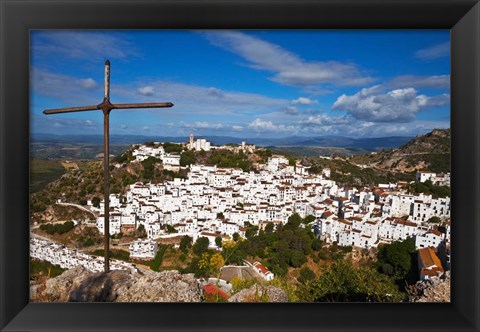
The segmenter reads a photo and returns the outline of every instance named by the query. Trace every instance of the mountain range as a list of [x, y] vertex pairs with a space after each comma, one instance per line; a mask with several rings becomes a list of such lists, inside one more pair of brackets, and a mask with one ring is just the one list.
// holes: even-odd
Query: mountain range
[[[267, 138], [261, 137], [241, 138], [225, 136], [199, 136], [198, 138], [204, 138], [216, 145], [221, 145], [231, 143], [239, 144], [243, 141], [260, 146], [279, 147], [297, 147], [301, 146], [310, 147], [334, 147], [352, 149], [362, 149], [370, 151], [381, 149], [395, 148], [401, 146], [410, 141], [412, 137], [395, 136], [370, 138], [354, 138], [343, 136], [322, 136], [312, 137], [294, 136], [282, 138]], [[61, 135], [36, 133], [31, 136], [32, 143], [42, 142], [63, 143], [103, 144], [103, 135]], [[110, 144], [130, 144], [143, 143], [148, 141], [171, 142], [179, 143], [188, 141], [188, 137], [154, 136], [132, 135], [110, 135]]]

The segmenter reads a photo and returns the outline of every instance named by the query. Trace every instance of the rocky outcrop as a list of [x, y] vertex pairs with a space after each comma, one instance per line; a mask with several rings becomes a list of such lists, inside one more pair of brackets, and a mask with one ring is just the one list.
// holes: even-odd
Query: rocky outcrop
[[38, 291], [38, 286], [35, 293], [38, 299], [31, 299], [52, 302], [174, 302], [201, 302], [203, 298], [203, 291], [198, 281], [190, 274], [183, 275], [176, 271], [151, 272], [147, 271], [141, 274], [133, 274], [127, 271], [112, 271], [108, 273], [93, 273], [80, 266], [63, 272], [60, 276], [47, 280], [45, 287], [42, 291]]
[[408, 292], [410, 302], [451, 302], [450, 287], [450, 271], [446, 271], [442, 276], [438, 277], [433, 277], [429, 280], [416, 282], [418, 283], [409, 287]]
[[194, 278], [193, 274], [181, 274], [177, 271], [164, 271], [162, 272], [150, 272], [139, 278], [129, 285], [127, 284], [121, 285], [118, 289], [118, 296], [115, 302], [201, 302], [203, 299], [203, 292], [199, 282]]
[[288, 302], [288, 297], [285, 291], [279, 288], [272, 286], [267, 286], [267, 287], [256, 284], [247, 289], [244, 289], [230, 297], [228, 301], [231, 302]]

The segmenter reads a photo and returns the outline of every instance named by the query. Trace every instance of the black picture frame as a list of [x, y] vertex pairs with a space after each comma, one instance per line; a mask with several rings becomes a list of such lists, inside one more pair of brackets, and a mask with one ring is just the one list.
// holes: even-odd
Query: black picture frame
[[[352, 331], [479, 331], [480, 322], [479, 263], [479, 188], [479, 145], [480, 31], [480, 6], [477, 1], [465, 0], [376, 1], [370, 0], [304, 1], [191, 1], [144, 1], [12, 0], [0, 0], [1, 43], [0, 84], [0, 153], [0, 331], [188, 331], [192, 330], [271, 331], [321, 330]], [[309, 304], [202, 304], [158, 303], [154, 304], [112, 303], [29, 303], [29, 242], [29, 29], [115, 29], [127, 29], [404, 29], [451, 29], [452, 223], [452, 303], [392, 304], [329, 303]]]

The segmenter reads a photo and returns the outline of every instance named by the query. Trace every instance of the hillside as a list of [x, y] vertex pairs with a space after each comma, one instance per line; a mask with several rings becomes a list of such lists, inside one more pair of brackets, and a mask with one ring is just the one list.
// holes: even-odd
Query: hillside
[[366, 165], [370, 167], [386, 171], [401, 172], [412, 172], [422, 170], [426, 170], [436, 172], [450, 172], [451, 146], [450, 148], [451, 136], [450, 129], [436, 129], [427, 134], [418, 136], [404, 145], [397, 149], [393, 149], [388, 151], [364, 155], [353, 156], [349, 161], [358, 165]]
[[[32, 221], [40, 221], [45, 218], [45, 212], [48, 206], [53, 204], [56, 200], [62, 197], [69, 202], [83, 205], [87, 205], [87, 200], [98, 200], [103, 197], [103, 187], [104, 183], [102, 161], [76, 161], [80, 168], [66, 171], [58, 160], [41, 160], [33, 159], [31, 164], [35, 167], [32, 171], [32, 188], [31, 205]], [[127, 186], [136, 182], [148, 182], [159, 183], [176, 178], [185, 178], [189, 169], [181, 169], [178, 173], [165, 169], [160, 159], [151, 157], [141, 162], [133, 160], [132, 153], [134, 148], [130, 147], [123, 153], [111, 159], [110, 166], [110, 193], [124, 194]], [[185, 166], [191, 164], [199, 164], [216, 165], [220, 167], [231, 167], [240, 168], [246, 171], [253, 170], [255, 162], [264, 162], [273, 153], [268, 150], [258, 150], [254, 153], [235, 152], [219, 149], [206, 152], [202, 151], [198, 152], [183, 150], [179, 144], [163, 143], [165, 151], [169, 153], [177, 153], [181, 154], [180, 165]], [[54, 165], [56, 173], [51, 172], [47, 173], [37, 165]]]

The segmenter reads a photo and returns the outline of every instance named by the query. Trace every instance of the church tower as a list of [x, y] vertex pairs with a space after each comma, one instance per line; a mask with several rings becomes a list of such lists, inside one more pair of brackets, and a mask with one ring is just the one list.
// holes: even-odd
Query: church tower
[[194, 148], [194, 136], [192, 132], [189, 137], [189, 148], [192, 149]]

